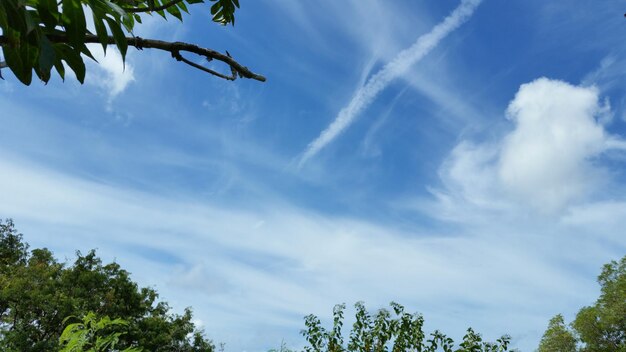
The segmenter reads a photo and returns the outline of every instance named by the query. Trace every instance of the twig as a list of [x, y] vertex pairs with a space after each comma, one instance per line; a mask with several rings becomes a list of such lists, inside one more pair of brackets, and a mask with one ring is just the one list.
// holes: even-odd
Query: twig
[[234, 81], [237, 77], [237, 71], [233, 72], [231, 76], [227, 76], [206, 67], [193, 62], [185, 58], [178, 52], [172, 52], [172, 57], [174, 57], [177, 61], [181, 61], [193, 67], [206, 72], [224, 79]]

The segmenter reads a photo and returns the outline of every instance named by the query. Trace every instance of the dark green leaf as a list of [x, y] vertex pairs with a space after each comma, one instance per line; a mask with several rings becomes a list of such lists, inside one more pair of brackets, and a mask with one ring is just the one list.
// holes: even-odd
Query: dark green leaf
[[[54, 65], [56, 58], [55, 52], [52, 44], [46, 36], [42, 36], [40, 42], [40, 47], [38, 63], [40, 73], [45, 75], [47, 72], [47, 76], [49, 79], [51, 69]], [[46, 82], [48, 80], [41, 78]]]
[[73, 48], [66, 44], [62, 43], [58, 43], [54, 45], [56, 55], [60, 59], [64, 60], [68, 65], [74, 72], [76, 76], [80, 83], [84, 83], [85, 73], [85, 65], [83, 60], [80, 54]]
[[14, 48], [8, 47], [3, 47], [3, 54], [5, 58], [7, 64], [9, 68], [14, 74], [22, 83], [26, 85], [30, 85], [32, 78], [32, 69], [26, 69], [26, 64], [21, 56], [19, 51]]
[[96, 13], [94, 10], [93, 15], [93, 20], [96, 32], [96, 34], [102, 46], [104, 52], [106, 55], [106, 49], [108, 45], [108, 33], [102, 17], [96, 15]]
[[46, 27], [50, 29], [55, 28], [58, 24], [58, 17], [59, 13], [57, 4], [55, 0], [39, 0], [37, 3], [37, 9], [41, 20]]
[[123, 32], [119, 23], [109, 17], [105, 17], [106, 20], [113, 35], [114, 39], [122, 57], [124, 62], [128, 46], [126, 38]]
[[133, 14], [126, 14], [126, 15], [122, 17], [122, 23], [126, 29], [129, 33], [132, 33], [134, 25], [134, 20], [135, 20], [134, 16], [131, 15]]
[[65, 69], [63, 64], [61, 60], [57, 60], [54, 64], [54, 66], [55, 68], [62, 80], [64, 80], [65, 76]]
[[123, 17], [126, 13], [121, 7], [114, 3], [110, 1], [106, 0], [104, 0], [104, 3], [118, 16], [115, 16]]
[[80, 52], [81, 53], [85, 55], [93, 60], [97, 62], [97, 61], [91, 52], [85, 44], [81, 49]]
[[3, 29], [8, 28], [7, 15], [6, 11], [4, 6], [0, 4], [0, 28]]
[[[24, 9], [18, 5], [17, 1], [13, 0], [0, 0], [0, 5], [4, 8], [6, 16], [6, 23], [4, 27], [13, 29], [19, 34], [23, 33], [25, 34], [27, 30], [26, 23], [22, 14]], [[20, 35], [16, 36], [20, 38]]]
[[165, 11], [161, 10], [159, 11], [154, 11], [158, 14], [165, 19], [167, 19], [166, 14], [165, 16]]
[[62, 0], [63, 8], [64, 27], [66, 31], [70, 44], [76, 48], [81, 48], [84, 44], [86, 29], [86, 22], [84, 12], [80, 0]]
[[218, 12], [222, 7], [221, 8], [221, 3], [217, 2], [216, 3], [212, 5], [210, 9], [210, 13], [213, 15], [217, 14]]
[[38, 47], [24, 43], [20, 47], [14, 48], [7, 46], [3, 47], [3, 51], [7, 65], [15, 75], [23, 84], [28, 85], [32, 82], [32, 71], [38, 58]]
[[34, 17], [30, 14], [35, 11], [24, 11], [23, 13], [26, 26], [26, 32], [27, 36], [29, 34], [38, 27], [37, 24], [33, 18]]
[[181, 21], [182, 21], [182, 15], [178, 7], [174, 6], [171, 6], [167, 8], [166, 7], [166, 11]]
[[189, 13], [188, 9], [187, 8], [187, 7], [184, 2], [180, 1], [177, 5], [179, 9], [187, 13]]

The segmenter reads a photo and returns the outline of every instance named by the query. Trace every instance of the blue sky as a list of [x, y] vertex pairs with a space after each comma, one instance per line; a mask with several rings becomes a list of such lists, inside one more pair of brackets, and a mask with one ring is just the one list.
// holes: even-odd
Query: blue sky
[[8, 71], [0, 85], [0, 217], [12, 217], [33, 247], [49, 247], [58, 257], [71, 259], [75, 250], [95, 248], [105, 260], [117, 260], [140, 284], [153, 286], [178, 310], [190, 305], [209, 336], [233, 351], [263, 351], [285, 342], [292, 347], [302, 347], [303, 316], [312, 312], [327, 321], [335, 303], [363, 301], [373, 310], [395, 300], [424, 315], [428, 330], [440, 329], [458, 339], [470, 325], [490, 339], [509, 332], [515, 346], [527, 351], [535, 349], [550, 317], [561, 312], [570, 321], [580, 307], [593, 303], [599, 292], [595, 279], [603, 264], [626, 254], [625, 126], [626, 59], [624, 9], [620, 1], [478, 1], [275, 0], [242, 2], [235, 28], [211, 24], [208, 5], [194, 5], [183, 23], [147, 18], [135, 33], [143, 37], [185, 41], [231, 53], [239, 62], [268, 77], [267, 83], [243, 80], [227, 83], [180, 64], [163, 52], [129, 50], [125, 71], [115, 51], [88, 66], [87, 82], [82, 86], [72, 79], [23, 87]]

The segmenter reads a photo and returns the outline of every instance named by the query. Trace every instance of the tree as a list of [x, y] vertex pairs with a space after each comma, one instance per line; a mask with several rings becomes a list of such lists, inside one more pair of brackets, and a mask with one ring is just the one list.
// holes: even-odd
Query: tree
[[[53, 67], [64, 80], [66, 64], [75, 74], [78, 80], [83, 84], [85, 76], [85, 66], [82, 55], [95, 60], [86, 43], [100, 43], [106, 53], [107, 46], [115, 44], [124, 60], [128, 47], [132, 46], [140, 50], [149, 48], [168, 51], [173, 58], [215, 76], [229, 80], [234, 80], [239, 77], [265, 81], [265, 77], [254, 73], [233, 59], [228, 52], [224, 54], [189, 43], [165, 41], [141, 38], [133, 35], [133, 29], [137, 23], [141, 24], [143, 14], [157, 14], [166, 19], [166, 13], [182, 21], [182, 12], [188, 12], [187, 5], [201, 3], [205, 0], [0, 0], [0, 45], [5, 60], [0, 62], [0, 79], [2, 68], [9, 68], [23, 84], [28, 85], [32, 82], [33, 71], [42, 82], [49, 82]], [[234, 12], [239, 6], [239, 0], [210, 0], [213, 4], [210, 11], [215, 22], [224, 25], [235, 23]], [[225, 63], [231, 69], [228, 74], [218, 72], [189, 60], [183, 56], [185, 52]], [[86, 26], [89, 21], [93, 22], [95, 33], [90, 32]], [[92, 13], [91, 19], [86, 18], [85, 8]]]
[[384, 308], [380, 310], [372, 316], [361, 301], [354, 305], [356, 309], [355, 322], [349, 334], [349, 341], [345, 345], [342, 333], [344, 304], [335, 306], [333, 310], [333, 324], [332, 329], [327, 330], [322, 326], [319, 318], [314, 315], [308, 315], [305, 319], [306, 329], [301, 331], [308, 343], [304, 350], [306, 352], [390, 352], [406, 352], [410, 351], [431, 352], [439, 351], [450, 352], [499, 352], [508, 351], [510, 337], [506, 335], [498, 339], [495, 343], [483, 341], [480, 334], [475, 333], [473, 329], [469, 328], [458, 348], [454, 348], [454, 341], [439, 331], [434, 331], [428, 339], [423, 331], [424, 318], [418, 313], [412, 314], [405, 312], [403, 306], [392, 301], [391, 305], [394, 315]]
[[567, 327], [564, 322], [564, 319], [562, 315], [558, 314], [550, 320], [548, 327], [541, 340], [538, 351], [543, 352], [575, 352], [576, 350], [577, 341], [573, 333]]
[[152, 288], [140, 288], [130, 278], [130, 274], [115, 263], [103, 264], [93, 250], [83, 256], [79, 251], [73, 264], [69, 265], [57, 262], [47, 248], [28, 251], [28, 245], [23, 242], [22, 235], [16, 231], [11, 220], [0, 223], [0, 351], [20, 352], [37, 351], [56, 351], [60, 348], [59, 339], [63, 331], [66, 317], [86, 317], [91, 312], [98, 317], [109, 317], [126, 321], [126, 325], [120, 324], [109, 327], [110, 332], [118, 335], [117, 349], [141, 346], [147, 351], [178, 351], [182, 352], [203, 351], [215, 351], [214, 345], [194, 325], [191, 309], [186, 309], [183, 314], [172, 314], [167, 303], [158, 301], [158, 293]]
[[[575, 320], [570, 324], [571, 329], [565, 327], [562, 316], [558, 315], [552, 319], [539, 348], [539, 352], [549, 352], [553, 351], [566, 352], [574, 351], [587, 352], [626, 352], [626, 255], [619, 261], [612, 261], [604, 266], [602, 271], [598, 278], [598, 282], [601, 286], [601, 293], [594, 305], [582, 308], [577, 314]], [[563, 349], [550, 349], [552, 346], [563, 346]], [[574, 341], [572, 348], [572, 337]]]

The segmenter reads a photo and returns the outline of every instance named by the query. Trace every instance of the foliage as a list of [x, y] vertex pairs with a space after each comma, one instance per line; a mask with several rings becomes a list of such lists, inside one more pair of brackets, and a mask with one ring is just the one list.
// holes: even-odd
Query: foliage
[[[61, 347], [60, 352], [104, 352], [116, 350], [116, 346], [119, 342], [120, 336], [125, 333], [119, 332], [106, 332], [112, 328], [122, 326], [127, 326], [129, 323], [121, 319], [117, 319], [111, 320], [108, 316], [98, 320], [93, 312], [88, 312], [80, 322], [70, 324], [66, 327], [61, 335], [59, 340]], [[141, 352], [141, 348], [129, 347], [119, 352]]]
[[195, 328], [191, 311], [187, 308], [182, 315], [171, 313], [167, 303], [158, 301], [158, 293], [152, 288], [140, 288], [130, 278], [130, 274], [115, 263], [103, 265], [93, 250], [83, 256], [79, 251], [73, 265], [57, 262], [50, 251], [44, 248], [30, 251], [11, 221], [0, 222], [0, 308], [0, 351], [54, 351], [59, 349], [59, 338], [62, 334], [64, 318], [70, 316], [84, 317], [89, 311], [100, 317], [113, 317], [125, 320], [128, 324], [114, 324], [106, 328], [112, 333], [119, 333], [117, 348], [122, 349], [139, 345], [149, 351], [214, 351], [213, 343], [202, 336], [203, 332]]
[[[63, 80], [68, 66], [75, 74], [78, 80], [83, 84], [86, 70], [82, 55], [95, 60], [85, 43], [100, 43], [105, 51], [110, 44], [115, 44], [124, 60], [129, 44], [140, 49], [147, 47], [170, 51], [178, 61], [185, 61], [178, 52], [181, 49], [162, 45], [171, 43], [151, 40], [147, 41], [137, 37], [127, 38], [126, 33], [132, 35], [136, 23], [142, 23], [141, 13], [156, 13], [165, 19], [168, 14], [182, 21], [182, 12], [188, 13], [187, 5], [201, 3], [205, 0], [1, 0], [0, 5], [0, 41], [5, 61], [0, 61], [0, 69], [7, 66], [23, 84], [29, 85], [32, 81], [33, 71], [42, 82], [49, 82], [53, 67]], [[235, 22], [234, 12], [239, 6], [239, 0], [210, 0], [213, 21], [224, 25]], [[253, 75], [227, 56], [206, 49], [196, 54], [224, 61], [241, 76], [260, 80], [260, 76]], [[92, 22], [96, 33], [91, 33], [87, 27], [87, 22]], [[210, 70], [198, 67], [204, 71], [228, 79]], [[91, 12], [91, 18], [85, 17]], [[233, 73], [232, 80], [237, 76]]]
[[572, 352], [576, 351], [577, 340], [571, 331], [565, 325], [563, 316], [559, 314], [552, 318], [549, 323], [548, 327], [541, 340], [538, 351], [543, 352]]
[[214, 21], [223, 25], [226, 25], [231, 22], [234, 26], [235, 21], [234, 14], [236, 8], [239, 8], [239, 0], [209, 0], [215, 3], [211, 7], [211, 13]]
[[356, 310], [355, 321], [349, 334], [349, 341], [345, 345], [342, 332], [345, 304], [335, 306], [333, 310], [333, 326], [331, 330], [327, 330], [322, 326], [319, 318], [313, 314], [305, 317], [305, 328], [302, 332], [308, 343], [304, 352], [402, 352], [407, 351], [434, 352], [440, 349], [446, 352], [496, 352], [507, 351], [510, 340], [509, 336], [503, 336], [494, 343], [483, 341], [481, 336], [469, 328], [458, 348], [455, 349], [453, 340], [442, 333], [438, 331], [431, 333], [428, 339], [423, 331], [424, 318], [418, 313], [412, 314], [405, 312], [403, 306], [394, 302], [390, 303], [393, 313], [386, 309], [382, 309], [373, 315], [368, 312], [361, 301], [355, 304]]
[[[619, 261], [612, 261], [604, 266], [602, 272], [597, 279], [601, 287], [601, 293], [594, 305], [582, 308], [578, 313], [574, 321], [570, 324], [571, 330], [564, 325], [563, 318], [559, 315], [552, 319], [539, 348], [539, 352], [549, 352], [553, 351], [566, 352], [574, 351], [587, 352], [626, 352], [626, 255]], [[575, 343], [571, 342], [573, 337]], [[575, 342], [579, 342], [577, 346]]]

